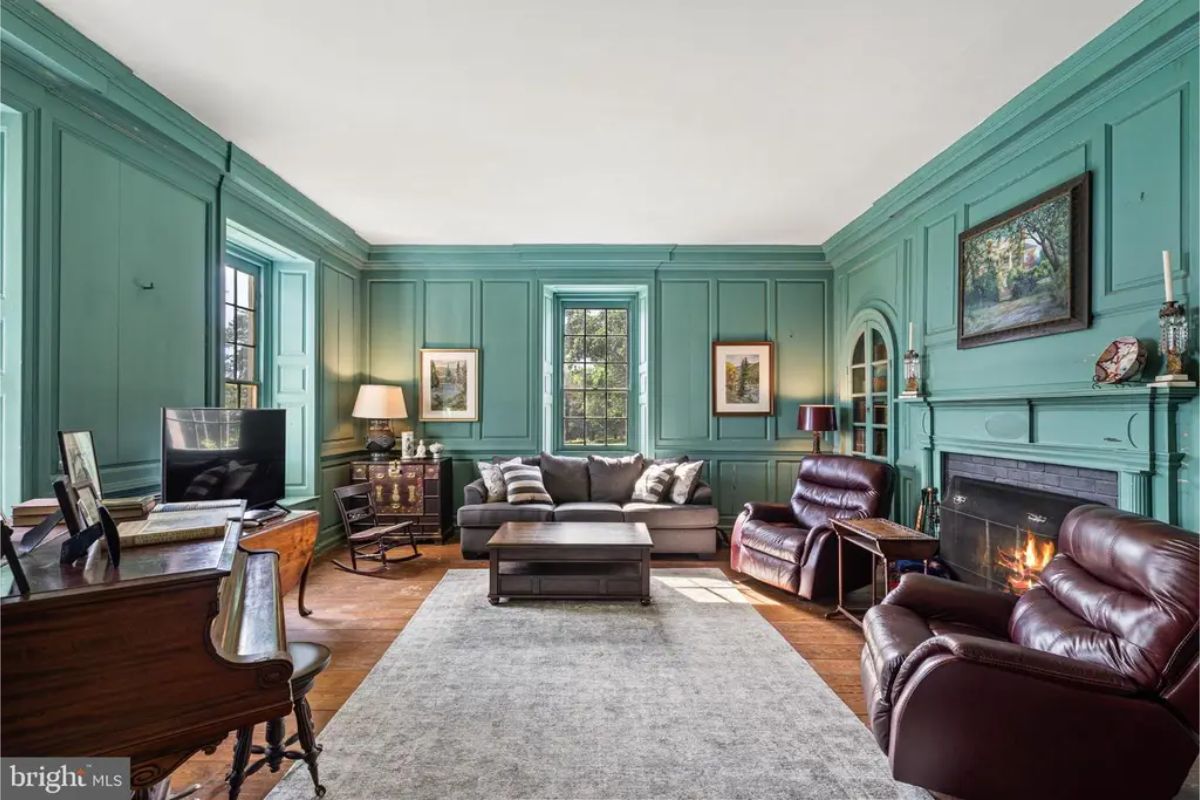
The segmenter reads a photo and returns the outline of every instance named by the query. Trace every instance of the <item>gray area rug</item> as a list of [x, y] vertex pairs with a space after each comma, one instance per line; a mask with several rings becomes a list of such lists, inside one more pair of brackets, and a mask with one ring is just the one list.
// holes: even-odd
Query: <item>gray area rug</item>
[[[485, 570], [450, 570], [355, 692], [321, 733], [320, 771], [330, 800], [357, 798], [565, 798], [856, 798], [929, 798], [925, 791], [892, 781], [886, 760], [867, 729], [810, 667], [717, 569], [666, 569], [653, 571], [653, 604], [518, 601], [489, 606]], [[309, 775], [300, 763], [268, 797], [274, 800], [314, 797]]]

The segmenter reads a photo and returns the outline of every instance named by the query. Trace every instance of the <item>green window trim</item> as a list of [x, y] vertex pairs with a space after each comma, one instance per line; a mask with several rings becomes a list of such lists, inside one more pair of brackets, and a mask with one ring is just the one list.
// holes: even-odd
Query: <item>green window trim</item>
[[[556, 452], [573, 453], [598, 452], [631, 453], [636, 451], [640, 436], [638, 425], [639, 372], [636, 355], [639, 347], [640, 324], [637, 297], [631, 294], [602, 295], [591, 293], [572, 294], [566, 291], [554, 297], [554, 385], [553, 414], [554, 448]], [[606, 322], [604, 358], [594, 360], [585, 354], [587, 367], [597, 363], [604, 365], [605, 385], [590, 391], [587, 387], [588, 374], [581, 373], [584, 385], [568, 387], [567, 336], [574, 335], [566, 330], [566, 316], [570, 309], [609, 310], [623, 310], [625, 314], [625, 342], [624, 365], [625, 375], [624, 386], [609, 386], [609, 366], [619, 362], [609, 361], [609, 339]], [[609, 419], [625, 421], [625, 440], [621, 443], [589, 443], [589, 420], [605, 420], [607, 441]], [[584, 427], [584, 442], [568, 442], [567, 419], [580, 421]], [[612, 397], [624, 393], [624, 417], [616, 416], [617, 409], [609, 405]], [[583, 402], [581, 408], [575, 405], [577, 401], [571, 398], [572, 412], [568, 417], [568, 392], [578, 392]], [[589, 395], [604, 397], [602, 409], [594, 406], [601, 401], [590, 401]], [[575, 417], [575, 411], [582, 411], [583, 417]]]

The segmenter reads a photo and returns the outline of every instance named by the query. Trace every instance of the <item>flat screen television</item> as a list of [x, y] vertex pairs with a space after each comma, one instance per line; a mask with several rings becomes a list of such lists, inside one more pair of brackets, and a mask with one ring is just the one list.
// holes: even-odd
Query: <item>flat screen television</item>
[[286, 412], [281, 409], [231, 409], [196, 408], [192, 409], [162, 409], [162, 502], [180, 502], [237, 499], [245, 500], [250, 509], [269, 507], [282, 498], [285, 490], [285, 432]]

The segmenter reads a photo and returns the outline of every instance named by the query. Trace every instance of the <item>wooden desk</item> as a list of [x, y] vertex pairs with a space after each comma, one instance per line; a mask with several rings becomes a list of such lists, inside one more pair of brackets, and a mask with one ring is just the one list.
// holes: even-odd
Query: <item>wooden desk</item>
[[245, 529], [240, 545], [249, 550], [256, 551], [273, 551], [279, 554], [279, 568], [281, 592], [286, 594], [299, 585], [298, 605], [301, 616], [308, 616], [313, 612], [305, 606], [305, 592], [319, 530], [319, 514], [316, 510], [292, 511], [285, 517], [258, 528]]
[[923, 562], [926, 574], [928, 570], [928, 561], [937, 553], [939, 541], [935, 538], [884, 518], [870, 518], [849, 520], [831, 520], [833, 529], [838, 539], [838, 584], [837, 607], [825, 615], [827, 619], [843, 615], [861, 627], [863, 622], [857, 614], [865, 609], [849, 609], [844, 606], [843, 549], [847, 543], [867, 551], [872, 557], [871, 584], [871, 607], [877, 603], [876, 559], [882, 560], [885, 570], [888, 563], [903, 560], [915, 560]]

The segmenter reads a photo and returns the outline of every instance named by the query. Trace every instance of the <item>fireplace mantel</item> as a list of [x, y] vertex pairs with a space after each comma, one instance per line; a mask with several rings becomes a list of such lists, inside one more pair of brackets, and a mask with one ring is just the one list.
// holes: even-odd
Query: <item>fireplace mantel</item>
[[[941, 472], [942, 453], [954, 452], [1109, 470], [1118, 473], [1119, 507], [1180, 524], [1180, 509], [1197, 502], [1196, 488], [1186, 481], [1181, 467], [1197, 437], [1193, 407], [1183, 408], [1197, 396], [1197, 388], [1154, 388], [1147, 385], [1081, 387], [1028, 394], [1024, 389], [984, 394], [949, 394], [896, 400], [896, 413], [903, 418], [900, 471], [917, 470], [907, 478], [944, 489]], [[902, 495], [913, 494], [913, 489], [902, 486]]]

